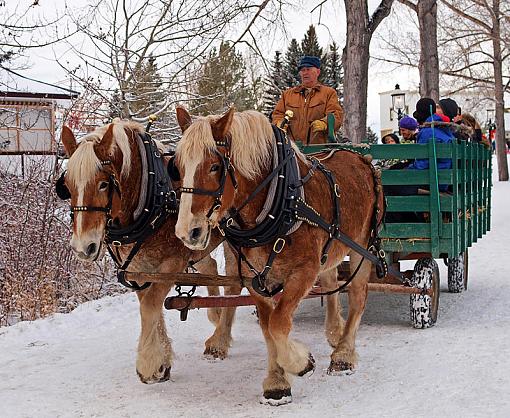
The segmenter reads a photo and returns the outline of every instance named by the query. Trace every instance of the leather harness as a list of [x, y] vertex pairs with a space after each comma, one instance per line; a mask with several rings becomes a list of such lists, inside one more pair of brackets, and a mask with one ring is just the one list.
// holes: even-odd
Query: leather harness
[[[176, 214], [178, 210], [178, 200], [159, 151], [155, 142], [147, 132], [138, 135], [137, 140], [141, 142], [145, 150], [148, 174], [146, 188], [145, 201], [139, 217], [132, 223], [122, 227], [116, 225], [111, 216], [112, 202], [115, 193], [121, 196], [119, 184], [113, 172], [109, 173], [108, 192], [108, 202], [106, 206], [102, 207], [86, 206], [70, 206], [72, 220], [75, 212], [92, 212], [97, 211], [104, 212], [106, 217], [104, 242], [110, 255], [117, 266], [117, 276], [120, 283], [134, 290], [142, 290], [150, 286], [151, 282], [147, 282], [140, 286], [135, 282], [125, 280], [125, 274], [126, 270], [135, 256], [149, 237], [158, 231], [165, 222], [170, 214]], [[57, 182], [56, 187], [57, 195], [64, 200], [70, 198], [70, 194], [64, 182], [65, 171]], [[119, 247], [127, 244], [134, 244], [124, 262], [118, 251]], [[101, 162], [103, 169], [111, 164], [111, 160], [105, 160]]]

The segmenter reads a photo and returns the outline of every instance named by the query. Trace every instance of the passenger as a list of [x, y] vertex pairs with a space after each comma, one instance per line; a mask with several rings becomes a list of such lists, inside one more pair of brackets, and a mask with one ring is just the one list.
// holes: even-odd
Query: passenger
[[416, 143], [416, 135], [418, 127], [417, 121], [412, 117], [408, 116], [404, 116], [399, 122], [400, 133], [403, 139], [402, 143]]
[[472, 129], [471, 135], [467, 138], [473, 142], [482, 143], [488, 147], [490, 147], [490, 145], [486, 138], [484, 140], [480, 124], [478, 122], [475, 117], [468, 113], [463, 113], [458, 121], [459, 124], [464, 125]]
[[[442, 118], [444, 122], [457, 122], [459, 114], [459, 108], [457, 104], [453, 99], [450, 98], [440, 99], [436, 107], [436, 113]], [[442, 116], [447, 116], [448, 120], [445, 120]]]
[[293, 111], [293, 116], [290, 120], [287, 132], [290, 138], [296, 141], [300, 141], [305, 144], [314, 143], [326, 143], [328, 134], [327, 115], [331, 113], [335, 116], [334, 130], [335, 134], [343, 123], [343, 111], [340, 105], [335, 89], [325, 86], [318, 82], [321, 64], [320, 58], [313, 56], [303, 56], [299, 63], [298, 68], [302, 83], [298, 86], [290, 88], [284, 91], [272, 114], [272, 123], [279, 127], [287, 110]]
[[[429, 143], [431, 139], [435, 139], [436, 143], [453, 143], [454, 137], [448, 126], [441, 126], [437, 127], [433, 126], [433, 122], [442, 122], [442, 118], [436, 114], [436, 109], [435, 102], [429, 98], [421, 98], [416, 105], [416, 111], [412, 114], [420, 125], [427, 124], [421, 127], [417, 136], [417, 144], [425, 144]], [[429, 168], [429, 159], [415, 159], [415, 161], [407, 168], [421, 170]], [[452, 168], [452, 160], [447, 158], [437, 158], [437, 169], [447, 169]], [[445, 191], [448, 189], [448, 185], [439, 185], [439, 191]]]
[[400, 141], [397, 135], [393, 133], [392, 133], [385, 135], [382, 139], [382, 144], [400, 144]]

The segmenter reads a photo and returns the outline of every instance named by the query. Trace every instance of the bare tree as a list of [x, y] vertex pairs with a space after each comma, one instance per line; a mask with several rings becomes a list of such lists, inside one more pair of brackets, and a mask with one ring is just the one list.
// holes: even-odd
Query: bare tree
[[[461, 67], [454, 70], [459, 74], [476, 66], [485, 67], [491, 64], [493, 71], [493, 81], [494, 89], [493, 96], [495, 109], [496, 131], [496, 147], [499, 181], [508, 181], [509, 177], [506, 150], [504, 113], [504, 92], [510, 85], [510, 76], [505, 86], [503, 78], [503, 66], [510, 56], [510, 41], [508, 25], [510, 21], [510, 6], [507, 2], [480, 0], [441, 0], [441, 2], [459, 17], [464, 26], [449, 28], [456, 31], [463, 30], [466, 34], [461, 38], [464, 42], [461, 49], [462, 55], [465, 61]], [[492, 52], [487, 47], [487, 43], [492, 47]], [[478, 82], [483, 82], [483, 80], [471, 80]], [[506, 27], [501, 24], [506, 22]]]
[[344, 0], [347, 20], [347, 34], [346, 45], [343, 52], [344, 80], [344, 105], [346, 114], [350, 116], [344, 119], [344, 134], [354, 143], [361, 143], [366, 134], [367, 93], [368, 77], [368, 68], [370, 56], [369, 47], [374, 32], [383, 19], [389, 15], [394, 0], [382, 0], [374, 12], [370, 17], [368, 10], [367, 0]]
[[0, 13], [2, 17], [0, 21], [0, 68], [4, 73], [4, 77], [0, 78], [0, 83], [12, 87], [14, 82], [8, 76], [20, 76], [17, 71], [25, 68], [30, 64], [25, 54], [30, 50], [55, 44], [73, 35], [74, 31], [65, 24], [65, 15], [57, 10], [53, 10], [53, 17], [47, 18], [43, 12], [43, 7], [39, 6], [37, 1], [29, 2], [6, 2], [0, 1]]
[[437, 42], [437, 0], [418, 0], [414, 2], [410, 0], [399, 0], [399, 2], [407, 6], [417, 14], [419, 27], [420, 47], [419, 71], [420, 77], [420, 86], [419, 91], [421, 97], [429, 97], [435, 100], [439, 100], [439, 62]]
[[82, 86], [89, 87], [92, 75], [98, 93], [109, 106], [118, 108], [121, 117], [143, 120], [149, 115], [136, 111], [132, 104], [143, 99], [134, 93], [132, 87], [140, 81], [141, 71], [150, 59], [157, 63], [158, 71], [161, 76], [159, 87], [165, 98], [160, 104], [158, 112], [162, 113], [173, 104], [186, 98], [189, 91], [187, 85], [196, 81], [189, 72], [189, 67], [195, 67], [204, 61], [211, 46], [228, 37], [234, 27], [237, 33], [243, 33], [231, 42], [232, 47], [238, 42], [246, 42], [242, 36], [252, 40], [252, 45], [256, 45], [254, 34], [258, 30], [257, 21], [281, 16], [280, 2], [267, 0], [243, 0], [235, 2], [226, 2], [222, 0], [184, 0], [177, 3], [164, 0], [142, 0], [135, 2], [124, 0], [101, 0], [76, 12], [72, 17], [80, 32], [86, 37], [85, 46], [70, 43], [70, 48], [81, 62], [76, 67], [60, 62], [70, 76]]

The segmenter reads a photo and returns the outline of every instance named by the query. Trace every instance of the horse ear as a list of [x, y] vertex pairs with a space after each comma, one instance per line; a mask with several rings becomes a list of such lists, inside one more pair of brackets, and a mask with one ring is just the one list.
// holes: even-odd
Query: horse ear
[[72, 131], [69, 127], [65, 126], [63, 126], [61, 135], [61, 139], [65, 150], [68, 157], [71, 157], [72, 155], [75, 151], [77, 147], [77, 143], [74, 135]]
[[223, 140], [226, 136], [230, 130], [233, 119], [235, 108], [232, 106], [225, 114], [215, 121], [211, 123], [213, 137], [215, 141]]
[[108, 127], [106, 132], [103, 136], [100, 142], [95, 144], [94, 147], [95, 152], [98, 157], [106, 158], [110, 153], [111, 148], [113, 141], [113, 129], [114, 125], [112, 122]]
[[192, 121], [191, 116], [185, 108], [181, 106], [177, 106], [176, 109], [176, 114], [178, 123], [181, 128], [182, 132], [183, 134], [187, 128], [191, 125]]

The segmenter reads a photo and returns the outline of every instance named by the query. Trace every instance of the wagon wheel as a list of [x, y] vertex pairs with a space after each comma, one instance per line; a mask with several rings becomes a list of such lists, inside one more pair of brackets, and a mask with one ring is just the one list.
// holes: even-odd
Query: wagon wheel
[[466, 248], [466, 251], [458, 256], [453, 258], [449, 258], [447, 263], [448, 269], [448, 288], [449, 292], [454, 293], [459, 293], [467, 289], [468, 277], [468, 251]]
[[425, 290], [432, 289], [431, 295], [427, 294], [411, 294], [410, 299], [410, 305], [411, 321], [414, 328], [428, 328], [434, 325], [437, 321], [439, 301], [439, 269], [435, 260], [431, 258], [422, 258], [416, 262], [412, 279], [413, 286]]

